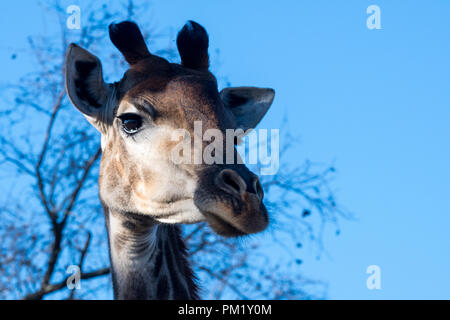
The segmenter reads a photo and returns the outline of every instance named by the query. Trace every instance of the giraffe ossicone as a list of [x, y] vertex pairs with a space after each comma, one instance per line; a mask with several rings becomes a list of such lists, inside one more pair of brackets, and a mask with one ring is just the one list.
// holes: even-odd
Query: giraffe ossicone
[[[217, 234], [227, 237], [235, 237], [261, 232], [267, 227], [269, 220], [263, 201], [263, 191], [257, 176], [240, 162], [188, 163], [174, 163], [171, 152], [178, 142], [173, 140], [173, 132], [180, 128], [194, 135], [194, 123], [200, 120], [203, 130], [215, 129], [225, 133], [227, 129], [238, 129], [247, 132], [258, 124], [271, 105], [274, 97], [274, 90], [267, 88], [243, 87], [226, 88], [219, 92], [216, 79], [209, 70], [208, 37], [205, 29], [191, 20], [178, 34], [177, 45], [182, 64], [171, 63], [148, 50], [141, 32], [135, 23], [126, 21], [109, 27], [110, 39], [130, 65], [122, 79], [115, 83], [104, 83], [101, 62], [96, 56], [75, 44], [69, 46], [66, 59], [66, 89], [72, 103], [101, 134], [102, 148], [99, 182], [99, 194], [104, 210], [109, 243], [114, 295], [115, 299], [197, 299], [198, 295], [193, 273], [187, 261], [186, 250], [177, 224], [188, 224], [206, 221]], [[233, 157], [239, 157], [233, 146]]]

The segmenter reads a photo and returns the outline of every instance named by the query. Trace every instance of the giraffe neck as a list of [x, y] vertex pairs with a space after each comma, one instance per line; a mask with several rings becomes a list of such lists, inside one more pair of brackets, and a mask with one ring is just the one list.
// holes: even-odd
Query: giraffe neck
[[198, 299], [197, 288], [195, 284], [193, 273], [187, 261], [186, 254], [186, 249], [178, 226], [172, 225], [155, 224], [150, 218], [134, 215], [122, 215], [106, 209], [105, 214], [108, 232], [112, 276], [115, 299]]

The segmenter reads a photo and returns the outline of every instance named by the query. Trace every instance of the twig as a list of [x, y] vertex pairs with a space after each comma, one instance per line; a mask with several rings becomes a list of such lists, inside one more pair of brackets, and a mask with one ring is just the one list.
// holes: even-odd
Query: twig
[[[26, 295], [22, 300], [40, 300], [46, 295], [53, 292], [63, 289], [67, 284], [69, 277], [66, 277], [64, 280], [56, 284], [48, 285], [36, 292]], [[110, 273], [110, 268], [103, 268], [98, 270], [90, 272], [85, 273], [81, 273], [80, 278], [81, 279], [85, 280], [94, 278], [106, 275]]]

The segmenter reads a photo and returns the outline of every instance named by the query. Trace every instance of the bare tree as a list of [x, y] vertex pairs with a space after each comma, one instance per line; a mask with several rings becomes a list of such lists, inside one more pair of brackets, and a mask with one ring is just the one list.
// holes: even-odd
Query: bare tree
[[[65, 93], [63, 74], [65, 51], [71, 40], [101, 55], [105, 72], [112, 79], [119, 77], [124, 65], [116, 65], [121, 58], [106, 41], [108, 24], [113, 20], [128, 19], [149, 13], [146, 7], [129, 0], [116, 8], [103, 4], [83, 9], [84, 18], [80, 32], [66, 29], [66, 9], [57, 0], [42, 7], [59, 27], [59, 33], [29, 37], [26, 53], [33, 57], [37, 67], [16, 83], [7, 85], [1, 109], [0, 159], [3, 196], [0, 200], [0, 299], [40, 299], [109, 298], [112, 294], [109, 273], [107, 242], [102, 211], [98, 198], [97, 181], [99, 160], [101, 156], [98, 134], [72, 107]], [[266, 193], [266, 203], [274, 221], [274, 227], [267, 233], [265, 242], [282, 248], [289, 261], [282, 265], [264, 251], [260, 237], [244, 239], [225, 239], [215, 235], [205, 223], [184, 227], [185, 239], [189, 247], [193, 267], [202, 281], [202, 294], [203, 298], [274, 299], [299, 299], [324, 298], [326, 294], [326, 283], [303, 278], [299, 269], [300, 261], [293, 250], [310, 236], [319, 247], [323, 226], [329, 222], [336, 223], [339, 216], [349, 216], [336, 203], [329, 185], [335, 169], [327, 166], [315, 166], [307, 162], [300, 166], [283, 166], [275, 176], [263, 176], [262, 183]], [[173, 60], [176, 56], [174, 49], [166, 34], [157, 32], [148, 26], [146, 36], [160, 49], [157, 53]], [[69, 290], [66, 285], [71, 276], [65, 272], [73, 264], [81, 269], [82, 290]], [[285, 158], [291, 144], [285, 142], [281, 157]], [[310, 216], [319, 218], [309, 223]]]

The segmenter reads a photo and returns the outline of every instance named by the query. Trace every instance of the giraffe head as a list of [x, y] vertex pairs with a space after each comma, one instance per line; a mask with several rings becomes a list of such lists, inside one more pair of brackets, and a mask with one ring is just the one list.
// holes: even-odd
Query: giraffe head
[[[209, 71], [208, 36], [204, 28], [195, 22], [189, 21], [178, 34], [177, 45], [182, 64], [170, 63], [166, 60], [150, 53], [137, 24], [127, 21], [110, 25], [110, 38], [129, 64], [129, 68], [119, 82], [108, 84], [103, 81], [101, 61], [88, 51], [74, 44], [69, 47], [66, 60], [66, 86], [69, 97], [74, 105], [101, 134], [103, 155], [101, 162], [99, 184], [100, 196], [104, 205], [115, 212], [148, 216], [160, 223], [194, 223], [206, 220], [216, 233], [226, 236], [238, 236], [262, 231], [268, 224], [267, 211], [263, 203], [263, 191], [257, 176], [243, 164], [234, 163], [230, 164], [207, 164], [203, 161], [181, 162], [173, 161], [173, 150], [190, 137], [195, 140], [195, 123], [201, 123], [201, 135], [208, 129], [215, 129], [225, 133], [226, 129], [241, 129], [245, 131], [255, 127], [270, 107], [274, 97], [274, 90], [249, 87], [226, 88], [219, 92], [216, 79]], [[195, 153], [199, 145], [191, 147], [180, 152]], [[174, 139], [174, 132], [181, 130], [186, 133]], [[232, 147], [234, 159], [238, 156], [233, 142]], [[207, 143], [200, 140], [201, 148]]]

